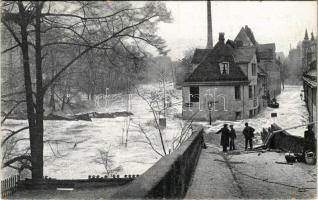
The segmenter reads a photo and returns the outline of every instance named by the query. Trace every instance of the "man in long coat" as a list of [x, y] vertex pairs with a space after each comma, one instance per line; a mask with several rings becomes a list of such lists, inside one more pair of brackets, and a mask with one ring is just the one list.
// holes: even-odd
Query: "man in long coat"
[[229, 145], [229, 138], [230, 134], [229, 130], [226, 123], [225, 125], [224, 123], [224, 127], [215, 133], [217, 134], [221, 133], [221, 146], [223, 146], [223, 152], [227, 152], [227, 148]]
[[236, 133], [235, 128], [234, 130], [232, 123], [230, 126], [230, 137], [229, 135], [230, 139], [230, 149], [228, 150], [235, 150], [235, 145]]

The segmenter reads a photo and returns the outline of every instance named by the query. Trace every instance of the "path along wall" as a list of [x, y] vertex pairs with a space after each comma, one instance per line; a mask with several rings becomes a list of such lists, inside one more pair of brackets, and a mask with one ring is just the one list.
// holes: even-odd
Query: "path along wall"
[[188, 140], [183, 143], [177, 150], [166, 156], [161, 158], [159, 161], [143, 174], [127, 185], [119, 192], [112, 196], [112, 198], [121, 198], [119, 199], [128, 198], [134, 199], [147, 198], [180, 198], [184, 197], [189, 186], [192, 175], [194, 171], [202, 149], [205, 146], [203, 136], [203, 129], [195, 132], [190, 136]]

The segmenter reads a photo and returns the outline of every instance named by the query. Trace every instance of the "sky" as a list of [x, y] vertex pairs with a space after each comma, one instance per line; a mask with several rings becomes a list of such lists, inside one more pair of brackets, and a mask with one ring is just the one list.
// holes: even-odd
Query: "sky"
[[[305, 29], [307, 28], [309, 35], [313, 30], [315, 37], [317, 32], [317, 1], [294, 2], [283, 1], [275, 2], [271, 1], [263, 2], [239, 1], [211, 1], [212, 11], [213, 44], [217, 43], [219, 32], [225, 32], [225, 40], [230, 39], [234, 40], [242, 26], [248, 25], [252, 30], [256, 39], [260, 43], [276, 43], [276, 52], [283, 52], [287, 57], [290, 46], [293, 48], [298, 44], [296, 43], [304, 38]], [[169, 55], [174, 61], [182, 58], [186, 50], [194, 47], [199, 48], [205, 48], [207, 41], [207, 16], [206, 18], [207, 8], [206, 1], [171, 1], [165, 2], [168, 10], [170, 10], [173, 18], [173, 23], [160, 23], [158, 31], [158, 35], [165, 39], [170, 50]]]

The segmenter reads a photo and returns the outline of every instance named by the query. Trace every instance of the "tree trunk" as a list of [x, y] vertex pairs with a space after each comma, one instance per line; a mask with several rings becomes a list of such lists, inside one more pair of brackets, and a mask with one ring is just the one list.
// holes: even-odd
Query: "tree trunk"
[[41, 11], [43, 3], [35, 2], [36, 6], [35, 39], [35, 55], [36, 77], [36, 107], [35, 105], [36, 111], [36, 129], [32, 139], [34, 142], [33, 146], [31, 146], [31, 154], [33, 162], [32, 165], [32, 180], [38, 180], [43, 178], [43, 116], [44, 112], [43, 105], [43, 99], [44, 95], [43, 93], [42, 78], [43, 80], [42, 73], [42, 66], [41, 43], [41, 20], [40, 22], [41, 15]]
[[26, 94], [27, 114], [29, 126], [30, 145], [31, 151], [32, 173], [32, 179], [34, 180], [41, 179], [43, 176], [43, 140], [41, 144], [41, 137], [42, 135], [38, 126], [38, 116], [37, 112], [35, 115], [34, 106], [33, 95], [31, 79], [30, 68], [29, 53], [28, 44], [27, 21], [27, 17], [25, 17], [25, 11], [22, 2], [19, 2], [19, 10], [22, 16], [23, 20], [20, 25], [21, 29], [21, 47], [23, 59], [24, 77]]

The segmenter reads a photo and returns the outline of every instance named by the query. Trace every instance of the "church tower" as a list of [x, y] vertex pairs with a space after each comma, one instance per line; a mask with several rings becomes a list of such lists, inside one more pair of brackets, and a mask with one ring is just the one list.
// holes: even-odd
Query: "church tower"
[[310, 53], [309, 51], [310, 45], [310, 41], [308, 35], [307, 28], [305, 31], [305, 35], [304, 39], [302, 43], [302, 71], [305, 72], [308, 70], [309, 66], [308, 54]]

